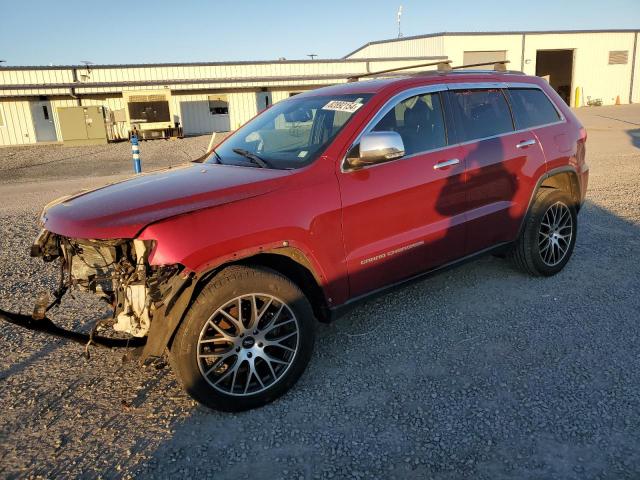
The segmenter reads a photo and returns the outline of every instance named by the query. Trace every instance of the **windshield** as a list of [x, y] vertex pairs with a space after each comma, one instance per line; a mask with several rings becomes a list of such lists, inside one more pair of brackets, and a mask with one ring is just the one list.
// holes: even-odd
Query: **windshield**
[[296, 97], [277, 103], [240, 129], [214, 150], [213, 154], [206, 163], [216, 163], [257, 166], [262, 162], [269, 167], [278, 169], [297, 168], [307, 165], [320, 155], [349, 120], [371, 96], [367, 94], [351, 94], [347, 95]]

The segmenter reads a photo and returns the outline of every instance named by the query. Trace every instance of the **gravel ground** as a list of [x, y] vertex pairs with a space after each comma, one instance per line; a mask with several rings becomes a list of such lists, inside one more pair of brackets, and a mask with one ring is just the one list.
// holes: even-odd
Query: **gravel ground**
[[[545, 479], [640, 478], [640, 189], [640, 106], [582, 109], [578, 111], [589, 131], [588, 158], [592, 172], [587, 202], [579, 217], [580, 229], [574, 257], [562, 273], [550, 279], [534, 279], [518, 273], [503, 260], [489, 257], [368, 301], [331, 325], [319, 325], [316, 351], [308, 370], [291, 393], [265, 408], [241, 414], [212, 413], [194, 404], [180, 389], [170, 369], [121, 364], [122, 352], [93, 349], [90, 362], [81, 358], [81, 347], [0, 324], [0, 477], [162, 478], [181, 477], [247, 478], [403, 478]], [[110, 175], [124, 172], [95, 165], [113, 154], [101, 147], [90, 162], [78, 158], [32, 167], [5, 154], [28, 152], [32, 162], [71, 151], [58, 147], [0, 150], [0, 168], [14, 164], [9, 185], [0, 185], [0, 306], [30, 311], [34, 291], [54, 284], [55, 272], [28, 258], [26, 250], [37, 231], [36, 216], [45, 201], [85, 184], [98, 184], [107, 177], [49, 180], [67, 174], [67, 164]], [[207, 144], [204, 138], [142, 144], [143, 161], [161, 153], [178, 162]], [[66, 325], [79, 327], [102, 311], [90, 296], [75, 295], [56, 316]], [[121, 143], [108, 151], [124, 157], [128, 146]]]
[[[0, 184], [44, 180], [95, 177], [129, 174], [133, 171], [130, 142], [119, 142], [114, 144], [77, 147], [68, 147], [58, 144], [34, 146], [5, 147], [0, 149]], [[181, 139], [146, 141], [140, 142], [141, 158], [143, 171], [178, 165], [196, 158], [205, 152], [210, 139], [209, 135]], [[220, 141], [227, 134], [217, 134]]]

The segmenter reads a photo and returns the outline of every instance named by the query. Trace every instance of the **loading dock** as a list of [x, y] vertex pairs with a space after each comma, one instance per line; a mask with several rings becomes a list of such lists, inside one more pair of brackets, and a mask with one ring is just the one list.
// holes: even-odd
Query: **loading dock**
[[573, 77], [574, 50], [568, 49], [563, 50], [536, 50], [536, 76], [546, 77], [550, 84], [569, 106], [571, 105]]

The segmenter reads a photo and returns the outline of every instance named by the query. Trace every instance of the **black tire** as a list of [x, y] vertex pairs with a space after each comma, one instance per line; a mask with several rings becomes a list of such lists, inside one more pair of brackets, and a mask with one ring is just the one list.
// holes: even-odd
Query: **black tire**
[[[170, 350], [171, 365], [187, 393], [200, 403], [213, 409], [225, 411], [242, 411], [262, 406], [274, 400], [289, 390], [303, 373], [312, 355], [315, 333], [315, 321], [311, 305], [299, 287], [282, 275], [269, 269], [261, 267], [231, 266], [218, 273], [200, 292], [188, 311], [176, 334]], [[298, 332], [295, 338], [295, 353], [284, 351], [288, 365], [286, 369], [278, 364], [267, 362], [257, 353], [252, 360], [244, 359], [247, 368], [242, 368], [241, 353], [251, 357], [243, 342], [230, 349], [241, 354], [231, 354], [235, 359], [229, 360], [230, 366], [223, 364], [215, 369], [208, 378], [201, 369], [204, 360], [198, 356], [207, 353], [201, 349], [207, 348], [198, 342], [207, 331], [219, 335], [208, 320], [238, 298], [241, 305], [245, 305], [244, 296], [255, 294], [253, 305], [256, 312], [263, 307], [265, 312], [269, 308], [277, 309], [278, 305], [287, 304], [277, 312], [261, 316], [256, 313], [257, 323], [267, 321], [273, 331], [281, 322], [265, 318], [270, 315], [272, 319], [282, 316], [281, 311], [289, 312], [289, 321]], [[223, 387], [211, 385], [236, 365], [240, 365], [234, 369], [241, 373], [232, 372], [233, 383], [229, 391], [234, 392], [235, 376], [244, 372], [249, 379], [246, 383], [265, 389], [254, 394], [232, 393], [219, 390]], [[265, 301], [260, 308], [255, 308], [256, 300], [260, 295], [273, 296], [271, 307]], [[276, 369], [270, 378], [266, 366], [273, 372], [273, 364]], [[255, 348], [263, 345], [252, 338]], [[243, 338], [246, 342], [256, 330]], [[255, 376], [260, 368], [265, 375]], [[233, 336], [239, 343], [240, 334]], [[238, 322], [244, 321], [240, 313]], [[219, 357], [215, 356], [213, 362], [218, 362]], [[274, 347], [264, 346], [264, 351]], [[215, 376], [220, 368], [223, 372]], [[221, 385], [229, 382], [227, 378]], [[232, 327], [236, 324], [227, 322]], [[254, 367], [256, 374], [252, 374]]]
[[[570, 259], [574, 248], [577, 234], [577, 212], [575, 203], [567, 192], [560, 190], [548, 188], [542, 188], [537, 194], [528, 216], [525, 220], [524, 226], [509, 255], [512, 260], [519, 269], [533, 276], [551, 276], [561, 271]], [[547, 254], [544, 243], [544, 233], [547, 229], [542, 225], [545, 214], [554, 206], [567, 209], [570, 217], [571, 237], [567, 244], [563, 244], [567, 248], [562, 257], [558, 254], [557, 263], [546, 261], [542, 256]]]

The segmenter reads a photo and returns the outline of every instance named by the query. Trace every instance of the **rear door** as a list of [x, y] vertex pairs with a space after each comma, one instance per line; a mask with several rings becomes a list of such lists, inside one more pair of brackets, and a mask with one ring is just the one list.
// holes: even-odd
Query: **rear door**
[[569, 126], [565, 119], [543, 90], [536, 86], [516, 86], [507, 90], [517, 130], [533, 130], [546, 158], [548, 169], [570, 164], [570, 157], [575, 154], [575, 135], [570, 135]]
[[544, 157], [534, 132], [528, 129], [516, 130], [505, 93], [502, 88], [466, 88], [462, 87], [450, 90], [449, 99], [456, 123], [457, 141], [461, 142], [461, 155], [466, 165], [467, 233], [466, 254], [477, 252], [499, 243], [513, 240], [517, 234], [520, 224], [528, 206], [532, 189], [531, 184], [544, 170]]
[[463, 183], [464, 163], [460, 158], [458, 147], [449, 147], [442, 105], [443, 97], [438, 88], [426, 87], [405, 92], [395, 97], [383, 107], [363, 131], [396, 131], [402, 136], [406, 153], [403, 158], [353, 171], [340, 171], [339, 178], [343, 208], [343, 231], [351, 296], [356, 296], [412, 276], [449, 259], [462, 255], [464, 248], [464, 218], [465, 196]]

